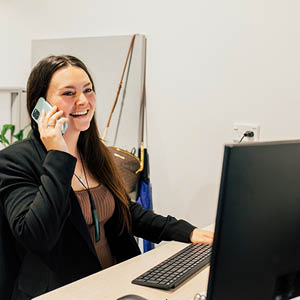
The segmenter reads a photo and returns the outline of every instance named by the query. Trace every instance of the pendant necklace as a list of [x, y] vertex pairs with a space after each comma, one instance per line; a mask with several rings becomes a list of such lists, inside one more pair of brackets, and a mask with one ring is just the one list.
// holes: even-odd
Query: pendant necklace
[[90, 191], [88, 182], [84, 166], [81, 155], [81, 153], [79, 153], [83, 171], [85, 178], [86, 184], [88, 185], [85, 185], [82, 178], [74, 173], [74, 175], [85, 189], [86, 190], [88, 194], [91, 207], [91, 208], [93, 223], [95, 227], [95, 238], [97, 243], [100, 239], [100, 234], [99, 221], [97, 212], [94, 199]]

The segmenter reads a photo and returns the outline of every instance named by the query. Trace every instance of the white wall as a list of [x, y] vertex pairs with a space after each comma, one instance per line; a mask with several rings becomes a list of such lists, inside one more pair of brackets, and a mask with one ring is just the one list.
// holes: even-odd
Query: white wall
[[233, 123], [237, 121], [261, 124], [261, 140], [300, 138], [300, 123], [298, 115], [300, 110], [299, 98], [300, 90], [300, 21], [299, 16], [300, 0], [188, 0], [184, 1], [164, 0], [101, 1], [97, 0], [76, 1], [0, 0], [0, 34], [1, 38], [0, 57], [0, 86], [24, 86], [30, 70], [30, 44], [32, 39], [49, 38], [119, 35], [137, 33], [145, 34], [148, 39], [148, 62], [147, 77], [149, 142], [154, 204], [156, 211], [163, 214], [170, 214], [187, 219], [200, 227], [214, 221], [224, 142], [231, 142]]

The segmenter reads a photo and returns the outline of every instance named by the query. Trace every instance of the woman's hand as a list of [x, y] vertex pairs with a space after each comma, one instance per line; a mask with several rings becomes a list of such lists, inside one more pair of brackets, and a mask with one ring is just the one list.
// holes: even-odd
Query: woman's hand
[[199, 228], [195, 228], [192, 232], [190, 236], [190, 241], [193, 243], [197, 243], [212, 244], [213, 242], [214, 232], [209, 231], [200, 229]]
[[68, 148], [64, 139], [61, 132], [62, 125], [69, 120], [66, 118], [60, 118], [63, 114], [63, 110], [57, 111], [57, 106], [53, 106], [53, 108], [49, 111], [47, 115], [43, 109], [42, 112], [41, 117], [39, 121], [38, 126], [40, 137], [47, 151], [52, 150], [58, 150], [68, 152]]

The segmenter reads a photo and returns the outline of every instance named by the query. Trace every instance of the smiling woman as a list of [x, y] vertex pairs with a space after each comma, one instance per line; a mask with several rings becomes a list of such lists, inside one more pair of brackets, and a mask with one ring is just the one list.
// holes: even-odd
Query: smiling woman
[[88, 129], [95, 110], [96, 100], [95, 94], [91, 80], [85, 71], [79, 67], [67, 66], [58, 70], [54, 73], [50, 82], [48, 92], [47, 90], [46, 98], [52, 106], [57, 106], [58, 110], [62, 110], [64, 117], [68, 118], [68, 123], [69, 129], [65, 137], [75, 134], [75, 130], [79, 136], [80, 132]]
[[[134, 237], [135, 235], [156, 243], [165, 240], [212, 243], [212, 233], [201, 230], [183, 220], [177, 220], [172, 216], [164, 217], [156, 214], [152, 211], [143, 209], [140, 205], [130, 200], [112, 159], [109, 151], [100, 138], [95, 119], [95, 110], [96, 100], [94, 83], [84, 63], [74, 56], [49, 56], [39, 62], [32, 70], [27, 85], [27, 108], [30, 115], [41, 96], [53, 106], [47, 113], [43, 110], [37, 125], [32, 119], [33, 133], [30, 138], [8, 147], [0, 152], [0, 185], [1, 203], [0, 208], [18, 254], [16, 260], [20, 263], [12, 283], [5, 285], [13, 287], [11, 300], [27, 300], [96, 272], [137, 255], [141, 253]], [[61, 127], [66, 121], [69, 126], [62, 136]]]

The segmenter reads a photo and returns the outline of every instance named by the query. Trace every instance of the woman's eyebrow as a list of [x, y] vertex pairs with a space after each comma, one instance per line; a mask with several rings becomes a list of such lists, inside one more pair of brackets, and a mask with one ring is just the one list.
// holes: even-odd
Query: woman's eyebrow
[[[71, 85], [66, 86], [62, 87], [61, 86], [60, 90], [65, 89], [69, 89], [67, 88], [72, 89], [76, 89], [76, 87]], [[83, 87], [87, 87], [87, 86], [91, 85], [91, 82], [89, 82], [85, 84], [84, 83]]]

